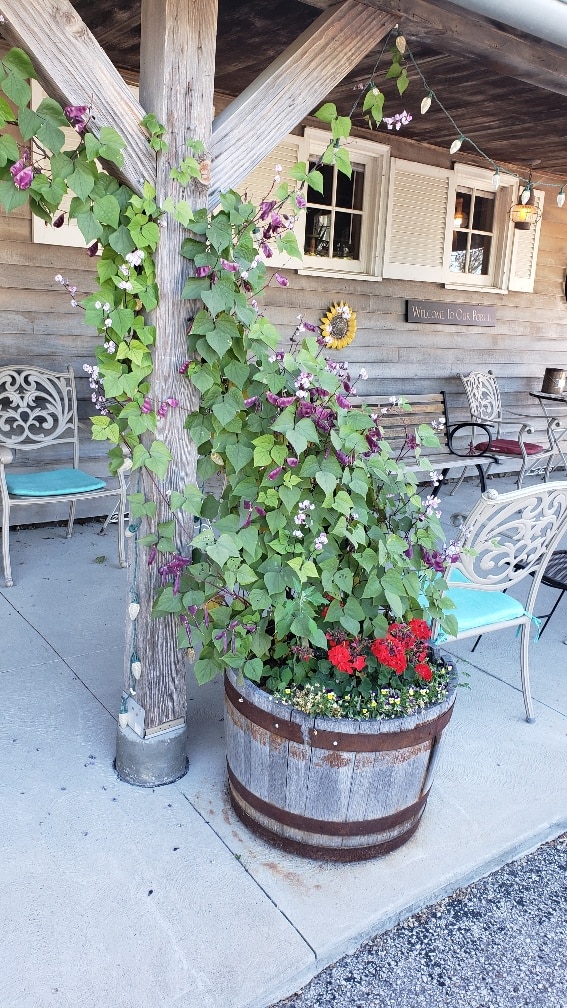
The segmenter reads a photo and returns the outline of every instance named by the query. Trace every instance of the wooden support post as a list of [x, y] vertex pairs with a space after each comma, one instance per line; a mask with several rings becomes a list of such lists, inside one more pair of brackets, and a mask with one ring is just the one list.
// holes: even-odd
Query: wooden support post
[[[157, 158], [157, 202], [161, 205], [167, 196], [187, 199], [194, 210], [207, 206], [208, 187], [196, 181], [184, 190], [169, 175], [187, 154], [187, 137], [201, 140], [209, 149], [212, 124], [217, 8], [217, 0], [142, 0], [142, 33], [140, 95], [142, 104], [165, 125], [168, 151]], [[151, 618], [151, 606], [160, 579], [155, 565], [147, 566], [147, 550], [141, 550], [136, 567], [136, 583], [130, 587], [137, 594], [141, 609], [136, 622], [135, 649], [141, 665], [141, 675], [137, 685], [136, 702], [143, 708], [146, 737], [137, 737], [131, 728], [119, 729], [116, 764], [119, 775], [132, 783], [148, 786], [169, 782], [185, 772], [186, 673], [184, 655], [177, 649], [177, 622], [173, 617]], [[190, 263], [179, 254], [185, 232], [172, 218], [166, 218], [155, 263], [161, 302], [152, 316], [157, 332], [150, 394], [156, 409], [169, 397], [177, 398], [181, 406], [169, 410], [158, 426], [158, 438], [167, 444], [174, 458], [164, 481], [153, 480], [145, 473], [142, 488], [148, 498], [157, 501], [158, 521], [170, 519], [167, 504], [169, 492], [195, 480], [196, 451], [184, 428], [185, 416], [199, 405], [196, 392], [178, 372], [187, 355], [187, 323], [197, 310], [196, 303], [180, 299]], [[188, 527], [178, 538], [177, 547], [186, 554], [193, 528]], [[129, 681], [132, 650], [126, 647], [126, 677]]]
[[145, 131], [139, 126], [145, 112], [112, 63], [68, 0], [26, 0], [25, 4], [17, 0], [2, 0], [2, 33], [10, 45], [21, 47], [31, 58], [42, 86], [49, 95], [65, 105], [91, 105], [93, 120], [89, 127], [95, 134], [103, 125], [113, 126], [126, 141], [124, 164], [121, 170], [109, 165], [107, 169], [139, 193], [144, 180], [153, 182], [155, 178], [155, 155], [149, 146]]

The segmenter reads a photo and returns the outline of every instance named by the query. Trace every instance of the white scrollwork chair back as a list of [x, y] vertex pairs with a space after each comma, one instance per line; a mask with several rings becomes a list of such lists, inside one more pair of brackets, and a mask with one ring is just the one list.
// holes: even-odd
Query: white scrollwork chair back
[[[547, 480], [552, 464], [554, 452], [554, 440], [550, 435], [549, 424], [545, 438], [538, 432], [543, 443], [528, 441], [526, 436], [534, 434], [534, 424], [531, 418], [511, 412], [504, 415], [498, 383], [492, 371], [485, 372], [472, 372], [467, 375], [459, 375], [467, 396], [471, 419], [493, 426], [494, 431], [489, 444], [484, 441], [476, 445], [477, 451], [487, 451], [499, 458], [514, 458], [520, 460], [520, 467], [517, 478], [517, 487], [521, 488], [525, 476], [531, 473]], [[513, 433], [505, 434], [504, 427], [513, 428]]]
[[[5, 580], [8, 587], [13, 584], [9, 547], [10, 513], [12, 507], [64, 501], [70, 503], [66, 535], [71, 536], [77, 501], [82, 498], [117, 497], [119, 514], [118, 533], [119, 559], [121, 566], [125, 566], [124, 522], [126, 503], [126, 473], [132, 462], [127, 458], [119, 473], [116, 487], [108, 487], [106, 481], [79, 469], [79, 435], [77, 401], [74, 375], [71, 366], [64, 373], [55, 373], [44, 369], [27, 366], [0, 367], [0, 495], [2, 507], [2, 546]], [[41, 460], [41, 449], [48, 450], [49, 458]]]
[[[558, 481], [515, 490], [501, 495], [491, 489], [483, 494], [464, 522], [457, 540], [460, 558], [452, 564], [446, 574], [449, 581], [448, 595], [456, 605], [455, 613], [460, 628], [455, 639], [478, 635], [490, 631], [521, 626], [521, 665], [522, 683], [527, 721], [534, 721], [529, 674], [529, 632], [534, 620], [534, 604], [545, 568], [556, 546], [567, 530], [567, 481]], [[532, 580], [525, 607], [506, 592], [531, 575]]]

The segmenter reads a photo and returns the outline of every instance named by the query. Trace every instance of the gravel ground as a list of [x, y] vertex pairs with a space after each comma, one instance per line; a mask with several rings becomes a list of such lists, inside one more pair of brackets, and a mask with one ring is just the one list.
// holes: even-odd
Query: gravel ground
[[388, 932], [380, 935], [318, 975], [305, 989], [271, 1008], [567, 1008], [567, 833], [555, 840], [412, 917]]

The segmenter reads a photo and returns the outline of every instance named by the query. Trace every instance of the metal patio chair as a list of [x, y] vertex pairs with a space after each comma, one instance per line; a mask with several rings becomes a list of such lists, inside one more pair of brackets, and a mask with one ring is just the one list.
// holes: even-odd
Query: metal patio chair
[[[542, 444], [526, 441], [526, 436], [534, 433], [534, 428], [530, 420], [520, 414], [510, 413], [503, 413], [499, 388], [495, 377], [490, 370], [486, 372], [472, 372], [468, 375], [459, 374], [467, 396], [472, 420], [484, 423], [494, 428], [494, 433], [489, 442], [482, 441], [474, 445], [474, 449], [479, 452], [488, 452], [492, 455], [502, 458], [518, 458], [522, 463], [517, 478], [518, 489], [522, 487], [524, 477], [532, 472], [547, 480], [555, 448], [548, 428], [547, 443]], [[504, 436], [503, 431], [504, 427], [512, 427], [516, 430], [514, 436]]]
[[[445, 576], [450, 584], [447, 594], [456, 607], [451, 611], [457, 618], [458, 632], [453, 638], [438, 632], [438, 623], [432, 625], [432, 637], [438, 641], [471, 637], [493, 631], [521, 626], [521, 678], [527, 722], [535, 721], [529, 678], [529, 635], [534, 616], [534, 606], [540, 584], [555, 547], [567, 529], [567, 481], [558, 481], [500, 494], [492, 489], [484, 493], [463, 524], [457, 540], [461, 558], [449, 566]], [[525, 606], [507, 592], [531, 574], [531, 584]]]
[[[118, 484], [110, 489], [105, 481], [79, 468], [78, 415], [74, 375], [71, 367], [62, 374], [28, 366], [0, 367], [0, 495], [2, 507], [2, 547], [5, 581], [7, 587], [14, 585], [11, 570], [9, 542], [11, 509], [15, 506], [49, 504], [65, 501], [70, 504], [66, 536], [71, 537], [77, 501], [82, 499], [117, 498], [118, 510], [118, 546], [120, 566], [126, 567], [124, 528], [127, 489], [125, 475], [132, 464], [128, 457], [117, 474]], [[45, 448], [49, 457], [42, 466], [36, 462]]]

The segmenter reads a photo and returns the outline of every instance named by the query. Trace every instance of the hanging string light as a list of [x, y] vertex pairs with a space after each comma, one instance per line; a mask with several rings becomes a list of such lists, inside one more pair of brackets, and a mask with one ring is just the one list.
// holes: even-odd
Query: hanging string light
[[[469, 137], [462, 132], [453, 118], [428, 83], [417, 63], [405, 38], [399, 31], [396, 24], [394, 44], [400, 53], [407, 55], [421, 80], [425, 93], [421, 103], [421, 114], [427, 114], [434, 100], [457, 133], [456, 139], [451, 143], [449, 150], [451, 154], [456, 154], [466, 141], [481, 158], [493, 166], [492, 189], [497, 190], [502, 182], [501, 175], [504, 174], [525, 184], [520, 198], [524, 200], [523, 206], [534, 207], [534, 213], [541, 215], [535, 205], [535, 199], [531, 177], [531, 172], [528, 180], [523, 179], [518, 173], [498, 164], [490, 157]], [[538, 187], [558, 189], [557, 200], [558, 207], [563, 207], [565, 200], [565, 187], [567, 183], [561, 185], [538, 181]], [[391, 34], [386, 37], [372, 75], [372, 80], [365, 88], [359, 84], [361, 91], [367, 90], [374, 82], [374, 76]], [[352, 115], [360, 99], [357, 99], [351, 112]]]

